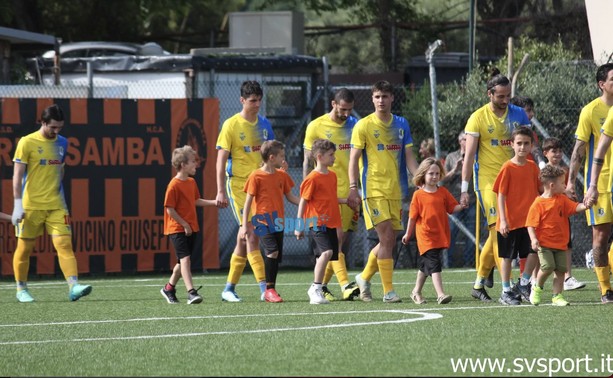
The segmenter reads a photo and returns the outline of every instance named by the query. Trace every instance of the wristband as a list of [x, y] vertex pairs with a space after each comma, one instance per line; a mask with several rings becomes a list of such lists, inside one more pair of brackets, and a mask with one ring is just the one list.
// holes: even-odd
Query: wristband
[[469, 182], [467, 181], [462, 181], [461, 184], [461, 193], [467, 193], [469, 185]]

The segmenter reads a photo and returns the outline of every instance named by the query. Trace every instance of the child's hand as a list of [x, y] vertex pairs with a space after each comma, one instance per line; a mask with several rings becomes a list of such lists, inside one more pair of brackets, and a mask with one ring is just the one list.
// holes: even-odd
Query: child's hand
[[297, 239], [297, 240], [301, 240], [304, 236], [304, 232], [302, 231], [295, 230], [294, 233]]
[[509, 230], [507, 223], [505, 220], [500, 220], [500, 225], [499, 232], [502, 236], [506, 238], [508, 236]]
[[193, 231], [190, 225], [188, 224], [187, 223], [184, 227], [185, 232], [186, 236], [190, 236], [191, 235]]
[[408, 234], [406, 232], [404, 236], [403, 234], [402, 241], [402, 242], [405, 246], [406, 245], [409, 243], [410, 238]]
[[239, 230], [239, 238], [242, 239], [246, 239], [248, 236], [249, 232], [248, 228], [244, 225], [242, 225]]
[[531, 240], [531, 244], [532, 250], [537, 251], [540, 249], [540, 244], [538, 240], [534, 239], [535, 240]]

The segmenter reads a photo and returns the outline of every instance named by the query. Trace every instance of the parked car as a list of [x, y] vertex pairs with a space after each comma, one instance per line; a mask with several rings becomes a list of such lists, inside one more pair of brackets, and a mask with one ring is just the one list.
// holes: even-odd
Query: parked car
[[[150, 42], [143, 44], [121, 42], [83, 41], [85, 42], [77, 42], [65, 43], [60, 45], [60, 54], [62, 58], [79, 58], [90, 57], [113, 56], [121, 56], [142, 55], [146, 56], [165, 55], [171, 55], [158, 44], [154, 42]], [[55, 57], [55, 50], [48, 50], [41, 57], [47, 59]]]

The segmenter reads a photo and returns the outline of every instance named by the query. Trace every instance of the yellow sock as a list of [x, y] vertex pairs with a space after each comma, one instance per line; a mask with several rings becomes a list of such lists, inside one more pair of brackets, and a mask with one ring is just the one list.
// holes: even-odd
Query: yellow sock
[[594, 270], [598, 279], [600, 287], [601, 292], [602, 296], [606, 294], [607, 290], [611, 290], [611, 286], [609, 274], [610, 274], [610, 268], [608, 265], [604, 267], [595, 267]]
[[20, 238], [17, 241], [17, 245], [14, 252], [13, 261], [13, 268], [15, 277], [15, 281], [20, 282], [27, 282], [28, 278], [29, 264], [29, 257], [35, 245], [35, 239], [29, 239], [25, 240]]
[[253, 250], [246, 255], [248, 259], [252, 270], [255, 277], [256, 282], [259, 283], [266, 280], [264, 262], [260, 250]]
[[613, 244], [612, 244], [610, 249], [608, 253], [608, 263], [611, 271], [613, 271]]
[[361, 274], [362, 279], [369, 281], [372, 277], [379, 269], [379, 268], [376, 255], [371, 251], [369, 254], [368, 261]]
[[239, 256], [233, 253], [231, 257], [230, 263], [230, 267], [228, 275], [227, 282], [236, 285], [239, 281], [247, 262], [247, 258]]
[[322, 283], [325, 285], [327, 285], [330, 281], [334, 273], [334, 269], [332, 263], [332, 261], [329, 261], [326, 266], [326, 267]]
[[391, 258], [389, 259], [377, 259], [377, 263], [379, 268], [384, 295], [391, 291], [394, 290], [392, 280], [393, 282], [393, 259]]
[[492, 237], [491, 232], [489, 237], [488, 237], [480, 254], [479, 261], [479, 268], [477, 272], [477, 276], [482, 277], [488, 277], [489, 274], [492, 268], [495, 264], [494, 253], [494, 249]]
[[329, 262], [328, 266], [332, 265], [333, 270], [336, 276], [338, 282], [341, 287], [342, 288], [349, 283], [344, 253], [339, 251], [338, 256], [338, 260]]
[[67, 281], [71, 277], [75, 278], [78, 277], [78, 272], [77, 261], [74, 254], [73, 250], [72, 245], [71, 235], [60, 235], [52, 237], [52, 241], [57, 253], [60, 267]]

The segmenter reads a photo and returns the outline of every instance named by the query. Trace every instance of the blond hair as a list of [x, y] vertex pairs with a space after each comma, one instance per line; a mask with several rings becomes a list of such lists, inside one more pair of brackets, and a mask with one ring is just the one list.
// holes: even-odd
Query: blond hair
[[412, 181], [417, 186], [423, 186], [425, 183], [425, 175], [432, 165], [437, 165], [440, 170], [440, 174], [441, 178], [445, 176], [445, 171], [443, 166], [441, 162], [436, 158], [428, 157], [421, 162], [416, 172]]
[[190, 145], [185, 145], [185, 146], [174, 149], [172, 155], [171, 164], [177, 171], [181, 171], [181, 164], [185, 163], [186, 164], [192, 156], [197, 156], [196, 152]]

